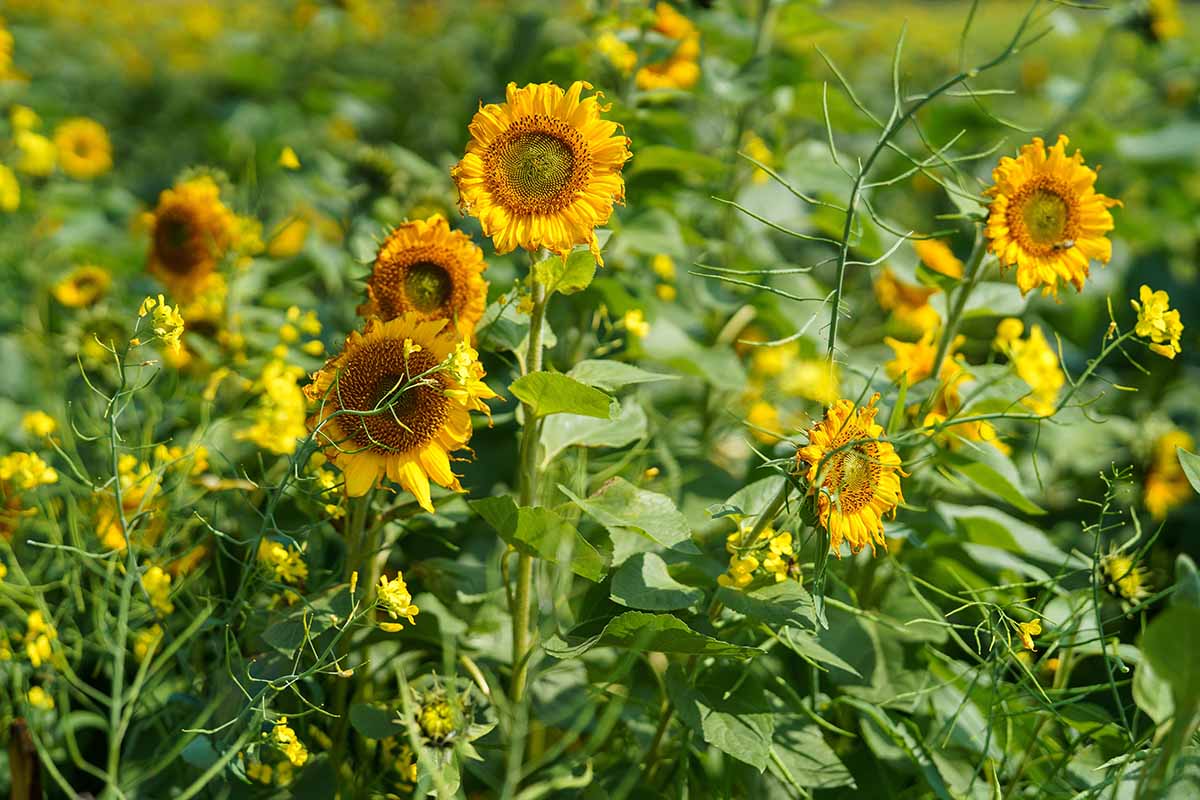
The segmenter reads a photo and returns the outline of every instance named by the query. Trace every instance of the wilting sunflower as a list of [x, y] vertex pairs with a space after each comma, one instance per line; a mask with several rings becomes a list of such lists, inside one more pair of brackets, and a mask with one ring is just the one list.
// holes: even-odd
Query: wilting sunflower
[[1060, 279], [1081, 290], [1089, 272], [1089, 262], [1092, 258], [1106, 264], [1111, 258], [1111, 243], [1104, 235], [1115, 227], [1109, 208], [1121, 205], [1120, 201], [1095, 192], [1094, 188], [1097, 172], [1085, 166], [1082, 153], [1066, 156], [1067, 136], [1060, 135], [1056, 144], [1047, 150], [1040, 136], [1021, 148], [1019, 158], [1004, 157], [993, 171], [994, 185], [984, 192], [992, 198], [986, 229], [990, 252], [995, 254], [1003, 267], [1017, 266], [1017, 285], [1023, 295], [1040, 285], [1044, 294], [1057, 294]]
[[100, 266], [92, 265], [80, 265], [54, 285], [52, 291], [56, 299], [65, 306], [78, 308], [92, 305], [107, 293], [112, 280], [109, 272]]
[[866, 406], [856, 408], [853, 400], [841, 399], [827, 410], [825, 417], [808, 431], [809, 444], [796, 452], [797, 465], [808, 481], [808, 494], [815, 497], [819, 521], [829, 531], [831, 552], [839, 556], [842, 542], [846, 541], [854, 554], [868, 544], [874, 553], [876, 543], [886, 548], [882, 518], [885, 513], [893, 513], [903, 500], [899, 477], [904, 475], [899, 457], [891, 443], [880, 440], [884, 429], [874, 422], [878, 392]]
[[106, 130], [99, 122], [86, 118], [72, 118], [59, 125], [55, 131], [54, 142], [58, 151], [58, 162], [64, 173], [71, 177], [82, 180], [88, 180], [108, 172], [112, 166], [111, 144]]
[[588, 244], [601, 264], [594, 228], [608, 222], [614, 203], [624, 202], [623, 163], [630, 158], [629, 138], [617, 134], [618, 124], [600, 118], [609, 107], [600, 104], [600, 94], [581, 99], [580, 94], [591, 85], [577, 80], [565, 91], [551, 83], [507, 86], [506, 103], [481, 106], [469, 126], [471, 137], [464, 157], [451, 171], [458, 188], [460, 209], [479, 218], [485, 235], [492, 237], [498, 253], [507, 253], [519, 246], [531, 251], [544, 247], [557, 254], [565, 254], [578, 244]]
[[161, 193], [151, 224], [152, 233], [148, 267], [169, 289], [174, 298], [187, 303], [204, 289], [211, 274], [232, 243], [237, 227], [237, 217], [221, 202], [218, 184], [210, 176], [199, 176], [179, 183]]
[[361, 496], [386, 476], [413, 494], [425, 510], [433, 512], [429, 481], [459, 492], [462, 488], [450, 467], [450, 452], [465, 448], [473, 430], [469, 410], [488, 411], [483, 401], [496, 396], [482, 381], [483, 369], [474, 350], [456, 335], [447, 320], [423, 320], [418, 313], [408, 313], [387, 322], [370, 319], [362, 333], [351, 333], [341, 353], [327, 362], [304, 392], [318, 408], [308, 421], [311, 430], [320, 429], [319, 437], [328, 458], [343, 471], [349, 496]]
[[357, 309], [362, 316], [375, 316], [385, 321], [413, 311], [423, 319], [451, 319], [461, 334], [470, 335], [485, 309], [487, 286], [481, 275], [486, 266], [481, 251], [465, 233], [451, 230], [445, 218], [435, 215], [427, 219], [405, 222], [390, 234], [379, 250], [372, 274], [367, 283], [368, 301]]

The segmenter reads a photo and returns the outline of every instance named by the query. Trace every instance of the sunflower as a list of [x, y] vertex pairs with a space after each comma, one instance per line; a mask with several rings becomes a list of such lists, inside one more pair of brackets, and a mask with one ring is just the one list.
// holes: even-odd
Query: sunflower
[[911, 284], [899, 278], [889, 267], [885, 267], [874, 282], [873, 287], [877, 301], [882, 309], [891, 312], [891, 316], [897, 326], [907, 332], [925, 333], [937, 329], [941, 323], [941, 316], [928, 300], [939, 291], [936, 287], [927, 287], [916, 284]]
[[808, 494], [815, 497], [819, 522], [829, 531], [831, 552], [839, 557], [842, 541], [846, 540], [854, 554], [868, 544], [874, 553], [876, 543], [886, 548], [882, 518], [885, 513], [894, 513], [903, 499], [899, 477], [906, 475], [901, 468], [901, 461], [891, 444], [880, 439], [884, 432], [882, 427], [874, 422], [878, 392], [866, 406], [856, 408], [854, 401], [841, 399], [828, 409], [824, 418], [808, 431], [808, 444], [796, 452], [797, 465], [808, 480]]
[[433, 512], [429, 480], [458, 492], [462, 488], [450, 468], [450, 452], [465, 448], [473, 430], [469, 410], [488, 411], [483, 401], [496, 396], [482, 381], [483, 370], [472, 347], [457, 338], [447, 320], [424, 320], [419, 313], [408, 313], [389, 321], [369, 320], [362, 333], [351, 333], [341, 353], [328, 361], [305, 390], [309, 400], [318, 404], [317, 412], [307, 420], [310, 430], [318, 430], [328, 458], [344, 471], [347, 494], [360, 497], [386, 476], [413, 494], [425, 510]]
[[63, 305], [76, 308], [90, 306], [106, 294], [111, 285], [111, 275], [106, 269], [95, 265], [80, 265], [54, 285], [52, 291], [56, 299]]
[[82, 180], [89, 180], [110, 171], [112, 164], [111, 144], [105, 128], [99, 123], [91, 119], [79, 117], [67, 120], [58, 126], [54, 135], [54, 142], [58, 151], [58, 161], [64, 173], [71, 177]]
[[173, 296], [183, 302], [188, 302], [206, 287], [209, 277], [230, 246], [238, 227], [235, 215], [221, 202], [218, 184], [210, 176], [200, 176], [179, 183], [161, 193], [151, 224], [151, 247], [148, 260], [148, 269], [167, 285]]
[[445, 218], [435, 214], [427, 219], [405, 222], [390, 234], [379, 250], [372, 274], [367, 283], [368, 301], [357, 309], [362, 316], [375, 316], [385, 321], [413, 311], [423, 319], [453, 319], [460, 334], [469, 335], [485, 310], [487, 286], [481, 275], [486, 266], [482, 252], [465, 233], [451, 230]]
[[1048, 151], [1040, 136], [1021, 148], [1019, 158], [1003, 157], [993, 172], [994, 185], [984, 192], [992, 198], [986, 229], [990, 252], [995, 254], [1003, 267], [1017, 266], [1017, 285], [1023, 295], [1040, 285], [1044, 294], [1057, 294], [1060, 279], [1072, 283], [1080, 291], [1089, 272], [1089, 261], [1095, 259], [1107, 264], [1111, 256], [1111, 243], [1104, 235], [1115, 227], [1109, 208], [1121, 205], [1120, 201], [1095, 192], [1096, 171], [1084, 166], [1083, 156], [1078, 150], [1069, 158], [1065, 152], [1069, 139], [1062, 134]]
[[1148, 571], [1130, 556], [1113, 547], [1101, 557], [1098, 566], [1099, 577], [1105, 589], [1120, 600], [1125, 605], [1135, 605], [1150, 596], [1150, 577]]
[[624, 202], [623, 163], [630, 158], [629, 138], [616, 134], [619, 125], [600, 117], [610, 106], [601, 105], [599, 93], [581, 100], [581, 92], [592, 85], [576, 80], [565, 92], [553, 83], [531, 84], [521, 88], [509, 83], [505, 103], [481, 106], [470, 124], [471, 139], [463, 158], [451, 171], [458, 188], [460, 209], [479, 218], [485, 235], [492, 237], [497, 251], [503, 255], [519, 246], [532, 251], [543, 247], [563, 256], [578, 244], [588, 244], [602, 265], [594, 227], [607, 223], [614, 204]]

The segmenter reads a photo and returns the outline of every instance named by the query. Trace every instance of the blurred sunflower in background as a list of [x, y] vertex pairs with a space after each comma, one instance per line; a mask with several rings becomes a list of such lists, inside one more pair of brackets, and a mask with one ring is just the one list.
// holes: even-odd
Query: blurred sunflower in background
[[380, 248], [367, 286], [368, 300], [357, 309], [363, 317], [378, 317], [385, 322], [412, 311], [424, 320], [451, 319], [461, 334], [470, 336], [485, 309], [487, 289], [482, 273], [486, 267], [481, 249], [464, 233], [451, 230], [445, 217], [436, 215], [423, 220], [405, 222], [393, 230]]
[[150, 221], [151, 243], [147, 269], [165, 284], [175, 298], [186, 303], [199, 294], [206, 286], [210, 276], [231, 245], [237, 230], [236, 216], [221, 202], [219, 185], [209, 176], [203, 175], [179, 182], [172, 188], [163, 191]]
[[77, 117], [65, 121], [56, 128], [54, 135], [54, 143], [58, 152], [58, 163], [64, 173], [73, 178], [81, 180], [89, 180], [108, 172], [113, 166], [111, 144], [107, 132], [101, 124], [92, 119]]
[[808, 444], [796, 452], [797, 465], [809, 484], [808, 494], [815, 497], [819, 523], [829, 531], [831, 552], [840, 557], [841, 542], [846, 541], [855, 554], [868, 544], [874, 553], [876, 543], [886, 548], [882, 518], [885, 513], [893, 513], [904, 500], [899, 479], [904, 475], [899, 457], [891, 443], [882, 440], [884, 429], [874, 421], [879, 393], [865, 406], [859, 407], [851, 400], [841, 399], [828, 409], [825, 416], [808, 431]]
[[54, 285], [52, 291], [56, 299], [65, 306], [77, 308], [93, 305], [108, 292], [112, 281], [110, 273], [102, 267], [91, 264], [78, 266]]
[[1083, 156], [1078, 150], [1071, 156], [1066, 156], [1067, 136], [1061, 134], [1056, 143], [1047, 150], [1041, 137], [1022, 147], [1018, 158], [1004, 157], [993, 171], [994, 185], [984, 193], [992, 198], [986, 229], [990, 252], [996, 255], [1003, 267], [1017, 266], [1016, 280], [1022, 295], [1041, 285], [1044, 294], [1057, 294], [1059, 281], [1068, 282], [1081, 291], [1089, 272], [1089, 260], [1108, 263], [1113, 247], [1105, 235], [1114, 228], [1114, 220], [1108, 209], [1122, 203], [1093, 190], [1098, 172], [1085, 166]]
[[608, 222], [614, 203], [624, 202], [623, 164], [630, 158], [629, 138], [617, 134], [618, 125], [600, 116], [609, 107], [601, 105], [598, 94], [581, 99], [581, 92], [592, 85], [578, 80], [565, 91], [552, 83], [530, 84], [522, 88], [509, 82], [505, 103], [482, 106], [472, 119], [466, 154], [451, 172], [458, 189], [460, 209], [480, 219], [484, 234], [493, 238], [497, 252], [504, 255], [519, 246], [533, 252], [543, 247], [557, 254], [567, 254], [576, 244], [588, 244], [602, 265], [595, 228]]
[[464, 448], [473, 434], [469, 410], [488, 411], [483, 401], [496, 396], [483, 382], [483, 369], [474, 350], [457, 338], [447, 320], [424, 321], [419, 313], [408, 313], [389, 321], [369, 320], [363, 332], [350, 334], [342, 351], [317, 372], [304, 392], [318, 408], [308, 421], [310, 430], [319, 430], [319, 439], [326, 447], [326, 456], [343, 471], [349, 496], [361, 496], [387, 476], [413, 494], [423, 509], [433, 512], [429, 481], [458, 492], [462, 489], [450, 466], [450, 453]]

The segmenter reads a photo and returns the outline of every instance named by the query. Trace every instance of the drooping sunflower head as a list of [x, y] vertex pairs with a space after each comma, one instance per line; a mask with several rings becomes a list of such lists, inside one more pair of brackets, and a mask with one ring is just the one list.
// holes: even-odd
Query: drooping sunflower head
[[1071, 283], [1080, 291], [1088, 275], [1090, 259], [1107, 263], [1111, 256], [1111, 242], [1104, 236], [1115, 227], [1109, 208], [1120, 205], [1120, 201], [1095, 192], [1094, 186], [1098, 173], [1084, 165], [1083, 155], [1077, 150], [1072, 156], [1066, 156], [1067, 136], [1060, 135], [1056, 144], [1047, 149], [1039, 136], [1022, 148], [1018, 158], [1004, 157], [993, 171], [994, 185], [985, 192], [992, 198], [986, 230], [990, 251], [997, 256], [1002, 267], [1017, 266], [1017, 285], [1023, 295], [1041, 285], [1044, 294], [1057, 294], [1060, 281]]
[[71, 177], [82, 180], [89, 180], [110, 171], [112, 164], [111, 144], [106, 130], [99, 122], [86, 118], [72, 118], [59, 125], [54, 134], [54, 142], [58, 151], [58, 161], [64, 173]]
[[386, 477], [412, 493], [424, 509], [433, 512], [429, 481], [459, 492], [462, 488], [450, 467], [450, 453], [466, 447], [472, 432], [469, 410], [488, 411], [483, 401], [496, 396], [482, 380], [484, 373], [474, 350], [455, 334], [447, 319], [427, 320], [412, 311], [389, 321], [369, 319], [363, 332], [350, 334], [342, 351], [317, 372], [304, 392], [317, 407], [308, 424], [326, 450], [326, 456], [343, 471], [349, 496], [361, 496]]
[[583, 99], [580, 94], [591, 85], [577, 80], [565, 91], [552, 83], [507, 86], [506, 103], [481, 106], [469, 126], [471, 137], [464, 156], [451, 172], [458, 188], [460, 209], [479, 218], [485, 235], [492, 237], [497, 251], [502, 254], [519, 247], [532, 251], [543, 247], [557, 254], [565, 254], [578, 244], [588, 244], [600, 260], [595, 228], [608, 222], [614, 204], [624, 200], [623, 164], [630, 158], [629, 139], [618, 133], [618, 124], [601, 118], [608, 106], [601, 105], [598, 93]]
[[161, 193], [151, 224], [151, 245], [148, 261], [149, 270], [167, 285], [173, 295], [186, 302], [203, 290], [210, 276], [231, 245], [238, 228], [237, 217], [221, 202], [219, 186], [210, 176], [202, 175], [181, 182]]
[[56, 299], [65, 306], [77, 308], [92, 305], [107, 293], [112, 280], [109, 272], [103, 268], [95, 265], [80, 265], [55, 284], [52, 290]]
[[450, 319], [463, 335], [470, 335], [485, 310], [487, 286], [481, 275], [486, 266], [481, 251], [465, 233], [451, 230], [445, 218], [437, 214], [427, 219], [405, 222], [390, 234], [379, 250], [372, 273], [367, 283], [368, 301], [357, 309], [361, 315], [378, 317], [385, 322], [412, 311], [425, 320]]
[[904, 501], [899, 478], [904, 475], [899, 457], [891, 443], [881, 440], [884, 431], [874, 420], [877, 411], [875, 404], [879, 397], [877, 393], [866, 406], [858, 407], [849, 399], [839, 400], [828, 409], [824, 418], [808, 431], [808, 444], [796, 452], [798, 470], [808, 482], [808, 495], [815, 498], [819, 522], [829, 531], [831, 552], [840, 557], [841, 542], [846, 541], [854, 554], [869, 545], [874, 553], [876, 543], [886, 548], [882, 518], [885, 513], [895, 514], [897, 506]]

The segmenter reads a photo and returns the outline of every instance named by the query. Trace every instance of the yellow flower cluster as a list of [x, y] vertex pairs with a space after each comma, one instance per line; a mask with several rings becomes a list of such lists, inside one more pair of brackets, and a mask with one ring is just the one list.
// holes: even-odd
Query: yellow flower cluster
[[1022, 645], [1027, 651], [1032, 651], [1036, 648], [1032, 638], [1042, 633], [1042, 626], [1040, 618], [1027, 622], [1016, 623], [1016, 629]]
[[135, 657], [138, 662], [143, 662], [146, 658], [162, 639], [163, 635], [163, 628], [157, 623], [148, 628], [140, 631], [134, 636], [133, 650]]
[[307, 749], [299, 740], [294, 730], [287, 725], [287, 716], [280, 718], [275, 724], [272, 733], [272, 742], [284, 753], [291, 765], [298, 767], [302, 766], [307, 762], [309, 754]]
[[33, 610], [28, 616], [26, 623], [26, 633], [24, 639], [24, 649], [27, 657], [34, 668], [39, 668], [44, 663], [51, 662], [53, 655], [53, 648], [52, 644], [57, 638], [57, 633], [54, 627], [46, 621], [40, 610]]
[[1056, 354], [1051, 348], [1040, 327], [1033, 324], [1026, 339], [1020, 338], [1024, 330], [1023, 322], [1014, 318], [1007, 318], [998, 325], [994, 347], [1008, 357], [1017, 374], [1032, 389], [1022, 402], [1036, 414], [1047, 416], [1054, 413], [1058, 396], [1065, 382], [1065, 377]]
[[142, 575], [142, 584], [155, 610], [163, 615], [171, 614], [174, 610], [174, 606], [170, 599], [172, 577], [158, 565], [150, 565]]
[[874, 281], [874, 293], [881, 309], [890, 312], [892, 321], [901, 329], [908, 333], [921, 334], [935, 330], [941, 325], [941, 316], [928, 300], [939, 291], [936, 287], [926, 287], [909, 283], [899, 278], [891, 268], [885, 267]]
[[793, 538], [791, 533], [786, 531], [777, 533], [771, 526], [765, 527], [753, 542], [743, 543], [743, 539], [749, 532], [739, 525], [739, 529], [726, 538], [726, 550], [731, 554], [728, 571], [718, 577], [718, 585], [726, 587], [742, 589], [752, 582], [760, 565], [775, 582], [781, 582], [789, 577], [798, 577], [800, 568], [793, 550]]
[[[161, 476], [147, 463], [142, 462], [133, 454], [122, 454], [118, 460], [118, 483], [121, 488], [121, 509], [127, 520], [133, 515], [151, 510], [161, 487]], [[125, 537], [113, 497], [105, 497], [101, 502], [97, 518], [97, 533], [103, 546], [124, 552], [126, 544]], [[143, 523], [143, 539], [151, 544], [157, 537], [160, 527], [152, 516], [149, 522]]]
[[1184, 327], [1181, 321], [1179, 311], [1169, 309], [1169, 295], [1164, 290], [1152, 291], [1149, 286], [1143, 284], [1140, 288], [1139, 295], [1140, 301], [1131, 300], [1131, 306], [1139, 313], [1134, 332], [1139, 336], [1150, 340], [1149, 348], [1154, 352], [1172, 360], [1181, 351], [1180, 340]]
[[611, 31], [606, 31], [599, 36], [596, 41], [596, 49], [603, 56], [623, 75], [627, 75], [631, 73], [637, 62], [637, 54], [626, 42]]
[[686, 90], [696, 85], [700, 76], [700, 67], [698, 61], [700, 46], [700, 34], [690, 20], [667, 2], [658, 2], [655, 7], [655, 22], [652, 30], [668, 39], [676, 40], [677, 44], [669, 57], [662, 61], [649, 63], [637, 71], [636, 80], [637, 86], [643, 90], [672, 89]]
[[[139, 309], [139, 319], [151, 313], [151, 327], [154, 335], [158, 338], [174, 352], [179, 353], [181, 346], [181, 338], [184, 331], [184, 320], [177, 305], [173, 307], [166, 302], [164, 295], [160, 294], [155, 298], [150, 296], [145, 298]], [[136, 339], [131, 344], [140, 344], [140, 340]]]
[[284, 583], [296, 585], [308, 578], [308, 568], [304, 561], [302, 552], [298, 549], [273, 540], [264, 538], [259, 546], [258, 555], [258, 560], [269, 568], [273, 573], [276, 579]]
[[1189, 434], [1180, 430], [1173, 430], [1159, 437], [1154, 443], [1152, 458], [1145, 480], [1144, 493], [1145, 506], [1156, 520], [1164, 520], [1169, 510], [1189, 501], [1194, 496], [1190, 484], [1179, 462], [1177, 450], [1181, 448], [1191, 451], [1195, 449], [1195, 442]]
[[32, 686], [28, 692], [27, 697], [29, 704], [35, 708], [43, 710], [53, 710], [55, 706], [54, 698], [40, 686]]
[[58, 481], [58, 473], [45, 463], [38, 454], [30, 452], [14, 452], [0, 458], [0, 481], [10, 484], [19, 490], [33, 490], [40, 486], [53, 484]]
[[1135, 604], [1150, 596], [1149, 585], [1149, 576], [1146, 570], [1128, 554], [1119, 552], [1115, 547], [1101, 557], [1098, 567], [1101, 581], [1106, 590], [1126, 604]]
[[[410, 624], [415, 624], [415, 617], [419, 612], [418, 607], [412, 603], [412, 597], [404, 580], [402, 572], [398, 572], [396, 578], [390, 580], [385, 576], [380, 576], [377, 592], [379, 605], [385, 610], [392, 619], [407, 618]], [[395, 632], [403, 628], [400, 623], [380, 623], [380, 627], [387, 632]]]
[[297, 440], [306, 437], [306, 398], [298, 382], [305, 374], [303, 369], [274, 358], [264, 366], [259, 382], [262, 391], [257, 407], [254, 412], [252, 425], [237, 434], [237, 438], [249, 440], [262, 448], [277, 454], [286, 455], [294, 452]]
[[11, 169], [5, 165], [0, 164], [0, 211], [8, 213], [16, 211], [20, 205], [20, 185]]
[[[280, 327], [278, 332], [281, 342], [286, 345], [295, 343], [300, 339], [302, 334], [312, 337], [320, 336], [322, 326], [315, 312], [311, 310], [302, 313], [298, 306], [290, 306], [286, 312], [286, 322]], [[324, 354], [324, 343], [318, 339], [312, 339], [303, 344], [300, 349], [307, 354], [315, 357]]]
[[627, 332], [633, 337], [640, 339], [649, 335], [651, 327], [649, 322], [645, 318], [644, 312], [640, 309], [632, 309], [624, 313], [622, 323]]
[[776, 346], [757, 346], [753, 348], [750, 363], [751, 379], [751, 396], [762, 395], [764, 383], [772, 379], [776, 380], [779, 390], [789, 397], [801, 398], [826, 405], [837, 399], [840, 385], [840, 373], [837, 365], [820, 358], [800, 358], [799, 347], [795, 341]]
[[669, 255], [660, 253], [654, 256], [651, 262], [651, 269], [661, 282], [656, 287], [656, 295], [664, 302], [672, 302], [676, 299], [678, 292], [675, 283], [677, 275], [675, 262]]
[[58, 151], [54, 142], [34, 129], [40, 126], [41, 120], [37, 113], [25, 106], [15, 105], [10, 111], [10, 120], [14, 133], [13, 141], [20, 155], [16, 165], [18, 170], [34, 177], [45, 177], [50, 175], [54, 170], [58, 161]]

